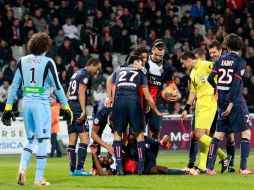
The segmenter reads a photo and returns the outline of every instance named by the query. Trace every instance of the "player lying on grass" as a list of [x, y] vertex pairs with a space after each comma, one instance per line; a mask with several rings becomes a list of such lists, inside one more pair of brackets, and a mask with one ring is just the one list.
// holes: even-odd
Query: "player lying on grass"
[[[220, 141], [223, 137], [225, 133], [229, 131], [234, 133], [241, 132], [241, 158], [239, 174], [254, 174], [254, 170], [247, 170], [247, 159], [249, 155], [250, 147], [250, 141], [252, 124], [249, 118], [249, 112], [242, 93], [243, 89], [242, 77], [244, 74], [246, 63], [244, 59], [239, 56], [239, 52], [243, 47], [243, 43], [241, 39], [242, 38], [235, 34], [229, 34], [224, 40], [224, 44], [230, 53], [221, 56], [214, 64], [210, 74], [208, 78], [209, 83], [218, 91], [218, 112], [217, 125], [215, 133], [210, 145], [209, 150], [208, 162], [207, 167], [207, 174], [216, 174], [216, 171], [214, 169], [214, 164], [218, 150]], [[217, 74], [218, 76], [217, 86], [214, 79]]]
[[[198, 175], [198, 171], [197, 171], [193, 169], [186, 171], [181, 170], [177, 169], [170, 169], [164, 166], [158, 166], [156, 165], [156, 161], [159, 149], [160, 146], [165, 148], [169, 148], [169, 138], [164, 138], [164, 140], [162, 139], [159, 143], [159, 141], [147, 136], [145, 136], [145, 141], [149, 146], [149, 148], [146, 148], [145, 155], [145, 169], [144, 174], [147, 175], [161, 174], [170, 175], [184, 175], [189, 174], [194, 175]], [[128, 145], [123, 149], [125, 150], [123, 162], [124, 168], [124, 174], [138, 174], [137, 170], [138, 150], [136, 144], [137, 144], [136, 139], [134, 134], [129, 134], [128, 139]], [[113, 165], [114, 160], [108, 156], [103, 157], [99, 157], [96, 155], [96, 151], [97, 147], [95, 146], [91, 146], [90, 149], [91, 147], [92, 156], [94, 160], [96, 168], [96, 172], [94, 169], [94, 174], [99, 175], [113, 175], [116, 173], [114, 169], [111, 169], [115, 167], [110, 167], [108, 166]], [[104, 171], [103, 168], [107, 168]]]

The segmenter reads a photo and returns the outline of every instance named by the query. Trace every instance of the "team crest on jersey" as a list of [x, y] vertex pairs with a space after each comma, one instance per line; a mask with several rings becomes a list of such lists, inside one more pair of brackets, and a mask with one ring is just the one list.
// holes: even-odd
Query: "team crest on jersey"
[[203, 84], [204, 82], [205, 84], [206, 80], [204, 76], [200, 76], [200, 79]]
[[87, 84], [88, 82], [88, 78], [84, 78], [83, 81], [84, 84]]
[[99, 119], [97, 118], [94, 119], [94, 124], [98, 125], [99, 123]]

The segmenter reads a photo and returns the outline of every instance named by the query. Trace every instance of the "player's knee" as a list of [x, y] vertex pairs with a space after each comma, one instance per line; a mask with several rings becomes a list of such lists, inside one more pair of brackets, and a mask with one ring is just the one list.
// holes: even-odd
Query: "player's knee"
[[250, 140], [251, 136], [251, 132], [249, 128], [248, 130], [243, 131], [242, 134], [242, 138], [246, 138]]
[[200, 129], [201, 130], [195, 130], [195, 137], [196, 139], [200, 139], [205, 133], [205, 131]]
[[232, 132], [231, 134], [227, 134], [226, 136], [227, 142], [234, 142], [234, 134]]

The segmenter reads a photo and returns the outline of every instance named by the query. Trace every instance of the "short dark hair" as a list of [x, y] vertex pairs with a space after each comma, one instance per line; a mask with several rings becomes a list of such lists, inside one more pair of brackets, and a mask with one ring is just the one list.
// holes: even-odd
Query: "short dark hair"
[[161, 50], [165, 49], [163, 50], [166, 50], [166, 46], [164, 42], [160, 39], [159, 39], [155, 40], [155, 42], [153, 43], [153, 47], [151, 48], [156, 48], [161, 51]]
[[97, 58], [90, 58], [87, 63], [87, 66], [94, 65], [92, 66], [96, 66], [100, 64], [100, 60]]
[[196, 48], [193, 52], [194, 56], [196, 54], [200, 56], [200, 57], [205, 56], [206, 56], [206, 55], [205, 51], [201, 48]]
[[130, 65], [134, 63], [134, 61], [142, 60], [140, 58], [140, 56], [136, 55], [130, 55], [127, 61], [127, 64]]
[[189, 58], [193, 60], [196, 59], [196, 58], [193, 52], [189, 51], [185, 51], [185, 53], [184, 51], [180, 57], [180, 59], [185, 60], [187, 60]]
[[212, 43], [208, 45], [208, 49], [215, 48], [218, 50], [221, 50], [222, 48], [221, 43], [219, 41], [215, 40], [211, 42]]
[[232, 33], [228, 35], [227, 35], [224, 40], [223, 43], [223, 45], [227, 48], [232, 51], [240, 51], [243, 47], [244, 45], [241, 38], [236, 34]]
[[142, 53], [147, 53], [148, 55], [148, 50], [144, 47], [141, 47], [134, 49], [132, 53], [133, 54], [140, 56]]
[[50, 42], [50, 38], [49, 35], [44, 32], [39, 32], [41, 33], [36, 33], [32, 35], [31, 39], [29, 40], [27, 45], [28, 51], [31, 51], [29, 52], [35, 55], [40, 55], [48, 50]]

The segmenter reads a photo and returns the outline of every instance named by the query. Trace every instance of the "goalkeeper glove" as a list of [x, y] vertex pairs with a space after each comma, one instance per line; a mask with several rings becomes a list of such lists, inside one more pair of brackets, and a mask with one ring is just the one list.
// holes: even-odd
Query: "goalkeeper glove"
[[71, 125], [73, 121], [73, 113], [69, 106], [70, 105], [66, 105], [62, 107], [64, 111], [63, 119], [67, 121], [67, 125]]
[[6, 104], [5, 110], [2, 115], [1, 120], [3, 124], [7, 126], [11, 126], [11, 117], [14, 122], [16, 119], [14, 112], [12, 110], [12, 105], [10, 104]]

